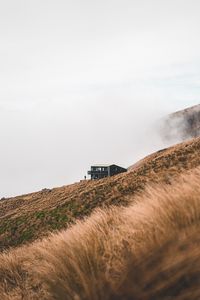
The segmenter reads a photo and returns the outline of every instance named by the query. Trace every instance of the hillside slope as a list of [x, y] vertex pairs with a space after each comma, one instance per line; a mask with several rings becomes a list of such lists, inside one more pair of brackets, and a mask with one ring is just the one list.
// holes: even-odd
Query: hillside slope
[[170, 139], [175, 139], [179, 138], [183, 140], [200, 136], [200, 104], [199, 104], [174, 113], [168, 116], [165, 120], [164, 125], [162, 129], [162, 135], [165, 139], [169, 140]]
[[134, 299], [141, 300], [196, 300], [200, 299], [200, 240], [199, 236], [200, 224], [200, 167], [169, 185], [162, 185], [151, 187], [144, 193], [137, 197], [132, 197], [129, 207], [113, 207], [109, 209], [99, 209], [84, 222], [80, 222], [68, 229], [41, 241], [30, 245], [21, 247], [0, 255], [0, 290], [1, 300], [35, 300], [39, 299], [50, 300], [126, 300]]
[[146, 187], [147, 183], [164, 182], [170, 184], [172, 179], [178, 175], [196, 167], [200, 165], [200, 138], [196, 138], [168, 149], [162, 150], [146, 158], [137, 164], [130, 168], [128, 172], [110, 178], [106, 178], [98, 181], [85, 181], [71, 185], [21, 196], [4, 200], [0, 202], [0, 249], [3, 250], [9, 247], [17, 246], [37, 239], [45, 236], [50, 232], [66, 228], [71, 224], [73, 224], [76, 220], [88, 215], [97, 207], [104, 207], [112, 204], [117, 205], [127, 205], [135, 194], [141, 192]]

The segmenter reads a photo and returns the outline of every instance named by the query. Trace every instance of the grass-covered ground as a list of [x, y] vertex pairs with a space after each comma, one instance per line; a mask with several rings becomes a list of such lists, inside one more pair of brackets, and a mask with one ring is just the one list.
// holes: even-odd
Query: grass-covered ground
[[[146, 192], [130, 199], [130, 204], [126, 207], [114, 207], [106, 209], [98, 209], [84, 221], [79, 221], [69, 229], [59, 232], [41, 240], [0, 254], [0, 300], [40, 300], [128, 300], [132, 299], [143, 300], [200, 300], [200, 240], [199, 236], [200, 222], [200, 168], [189, 172], [169, 185], [158, 184], [157, 186], [148, 188]], [[40, 213], [39, 218], [44, 216]]]
[[128, 205], [133, 196], [143, 191], [148, 183], [158, 183], [165, 182], [170, 184], [172, 179], [178, 175], [196, 167], [200, 166], [200, 138], [192, 140], [158, 152], [149, 156], [132, 167], [128, 172], [109, 178], [97, 181], [83, 181], [79, 183], [50, 190], [46, 189], [39, 192], [8, 199], [0, 201], [0, 249], [3, 250], [12, 247], [18, 246], [45, 236], [50, 232], [66, 228], [72, 224], [77, 220], [89, 215], [95, 208], [113, 205]]

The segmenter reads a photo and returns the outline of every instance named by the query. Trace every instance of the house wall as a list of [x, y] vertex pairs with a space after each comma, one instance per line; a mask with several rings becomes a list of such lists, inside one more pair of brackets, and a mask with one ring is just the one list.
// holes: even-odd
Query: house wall
[[116, 165], [112, 165], [110, 166], [91, 166], [91, 171], [88, 172], [89, 175], [91, 175], [91, 179], [100, 179], [111, 176], [124, 172], [128, 171], [127, 170]]
[[128, 171], [126, 169], [115, 165], [111, 165], [113, 166], [110, 166], [110, 176], [116, 175], [117, 174], [122, 173]]

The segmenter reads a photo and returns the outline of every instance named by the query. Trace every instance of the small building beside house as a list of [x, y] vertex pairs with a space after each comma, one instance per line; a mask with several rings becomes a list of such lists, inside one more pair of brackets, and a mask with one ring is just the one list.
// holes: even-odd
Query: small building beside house
[[91, 180], [101, 179], [107, 177], [108, 177], [122, 173], [127, 171], [128, 170], [124, 168], [113, 164], [111, 165], [95, 165], [91, 166], [91, 170], [88, 171], [88, 175], [92, 176], [91, 177]]

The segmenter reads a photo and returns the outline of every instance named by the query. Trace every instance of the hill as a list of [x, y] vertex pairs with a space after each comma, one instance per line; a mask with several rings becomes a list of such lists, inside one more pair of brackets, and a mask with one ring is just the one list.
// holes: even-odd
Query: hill
[[[143, 300], [165, 300], [170, 299], [183, 300], [200, 300], [200, 241], [199, 237], [200, 221], [200, 168], [191, 171], [170, 184], [149, 187], [142, 195], [129, 198], [130, 204], [126, 207], [114, 207], [107, 209], [99, 209], [84, 221], [80, 221], [70, 228], [41, 241], [37, 241], [30, 245], [21, 247], [0, 255], [0, 290], [1, 300], [17, 300], [22, 299], [29, 300], [34, 299], [53, 300], [128, 300], [132, 299]], [[186, 144], [186, 149], [191, 152], [191, 144]]]
[[164, 124], [162, 128], [162, 135], [165, 139], [169, 140], [170, 139], [175, 139], [179, 138], [183, 140], [200, 136], [200, 104], [195, 106], [184, 109], [185, 110], [178, 111], [170, 115], [165, 119]]
[[110, 178], [106, 178], [98, 181], [84, 181], [67, 186], [50, 190], [46, 189], [39, 192], [3, 200], [0, 203], [0, 249], [4, 250], [10, 247], [15, 247], [48, 235], [51, 232], [67, 228], [81, 218], [90, 215], [93, 210], [98, 207], [107, 207], [111, 205], [117, 205], [124, 206], [128, 205], [134, 196], [142, 192], [148, 184], [159, 183], [164, 183], [171, 184], [172, 180], [179, 175], [200, 165], [200, 137], [186, 142], [179, 144], [168, 149], [161, 150], [146, 158], [130, 168], [128, 172]]

